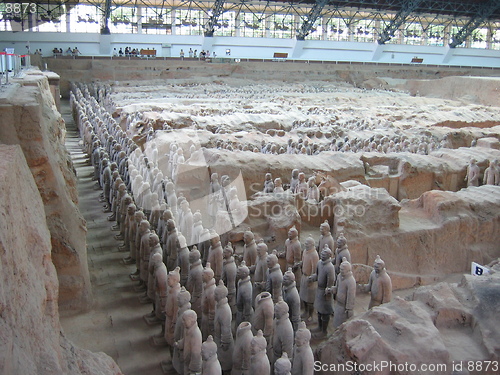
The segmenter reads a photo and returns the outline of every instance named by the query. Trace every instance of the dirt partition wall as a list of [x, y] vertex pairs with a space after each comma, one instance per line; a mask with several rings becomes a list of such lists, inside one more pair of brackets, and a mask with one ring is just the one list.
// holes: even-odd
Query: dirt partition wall
[[122, 373], [114, 361], [104, 353], [94, 353], [76, 347], [65, 337], [59, 322], [58, 295], [59, 284], [51, 253], [52, 245], [52, 235], [48, 228], [44, 204], [20, 145], [0, 145], [0, 317], [0, 374], [27, 374], [50, 375], [68, 374], [117, 375]]
[[[86, 253], [86, 223], [78, 208], [78, 197], [76, 187], [76, 177], [69, 154], [65, 147], [65, 123], [57, 109], [54, 99], [51, 93], [47, 77], [40, 72], [32, 72], [23, 78], [14, 79], [12, 84], [7, 86], [0, 99], [0, 143], [20, 146], [35, 182], [44, 206], [45, 214], [50, 235], [53, 262], [56, 268], [59, 280], [59, 303], [61, 307], [73, 309], [85, 309], [91, 305], [91, 290]], [[25, 229], [21, 225], [16, 228], [19, 234], [26, 235]], [[16, 215], [16, 210], [12, 210], [12, 215]]]

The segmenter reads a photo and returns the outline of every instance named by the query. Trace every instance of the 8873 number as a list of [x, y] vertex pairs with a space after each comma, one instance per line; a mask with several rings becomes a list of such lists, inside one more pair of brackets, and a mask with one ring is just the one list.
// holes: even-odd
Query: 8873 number
[[3, 12], [9, 14], [19, 14], [36, 13], [37, 9], [37, 4], [35, 3], [5, 3]]

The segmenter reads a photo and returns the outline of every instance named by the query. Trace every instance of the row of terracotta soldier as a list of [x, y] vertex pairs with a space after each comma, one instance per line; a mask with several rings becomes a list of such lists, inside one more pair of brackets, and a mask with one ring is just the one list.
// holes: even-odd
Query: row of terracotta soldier
[[[239, 367], [234, 350], [238, 341], [238, 332], [252, 329], [252, 340], [245, 348], [264, 358], [257, 347], [264, 342], [265, 354], [270, 372], [275, 363], [286, 363], [280, 357], [286, 352], [294, 373], [309, 373], [313, 367], [309, 360], [312, 356], [309, 345], [310, 332], [301, 321], [300, 310], [301, 302], [305, 313], [302, 317], [308, 323], [313, 322], [313, 310], [318, 312], [318, 337], [326, 337], [330, 316], [334, 314], [334, 328], [353, 315], [356, 284], [351, 270], [350, 257], [345, 237], [341, 235], [334, 241], [327, 221], [320, 226], [321, 235], [317, 247], [312, 236], [306, 239], [303, 251], [295, 228], [290, 229], [283, 253], [270, 252], [265, 242], [256, 242], [252, 231], [245, 232], [243, 254], [237, 267], [233, 246], [229, 243], [223, 250], [219, 235], [213, 232], [189, 250], [185, 237], [177, 230], [174, 215], [166, 206], [154, 217], [152, 209], [148, 216], [135, 205], [133, 193], [124, 182], [128, 177], [116, 162], [119, 155], [114, 148], [115, 144], [105, 133], [97, 131], [102, 137], [92, 145], [99, 148], [99, 157], [91, 158], [96, 171], [94, 176], [103, 191], [101, 199], [105, 204], [105, 209], [112, 212], [108, 219], [118, 221], [113, 229], [121, 231], [115, 238], [125, 240], [120, 250], [129, 251], [129, 256], [123, 260], [138, 267], [130, 277], [139, 282], [137, 289], [144, 292], [140, 301], [153, 304], [153, 312], [144, 317], [148, 323], [162, 323], [162, 332], [153, 339], [158, 344], [167, 343], [171, 351], [171, 365], [179, 373], [198, 372], [199, 361], [193, 357], [201, 353], [188, 349], [201, 343], [188, 341], [187, 334], [198, 329], [206, 345], [206, 362], [219, 363], [225, 373]], [[372, 290], [372, 305], [388, 301], [390, 294], [384, 286], [385, 295], [380, 299], [376, 290], [384, 278], [374, 276], [366, 287]], [[292, 347], [295, 335], [296, 346], [304, 346], [307, 340], [307, 361], [296, 356]], [[99, 108], [93, 100], [87, 100], [86, 113]], [[283, 275], [278, 257], [284, 257], [288, 268]], [[307, 369], [296, 370], [299, 362], [308, 362]], [[263, 362], [249, 357], [242, 362], [257, 364]], [[88, 129], [94, 128], [85, 116], [81, 119]], [[96, 155], [95, 150], [89, 149], [90, 155]], [[108, 154], [114, 161], [109, 165]], [[165, 371], [169, 371], [169, 365], [164, 364]], [[216, 361], [212, 360], [216, 354], [220, 358]], [[218, 349], [212, 354], [214, 347], [211, 340]], [[233, 319], [237, 330], [233, 332]], [[152, 225], [159, 233], [151, 230]]]

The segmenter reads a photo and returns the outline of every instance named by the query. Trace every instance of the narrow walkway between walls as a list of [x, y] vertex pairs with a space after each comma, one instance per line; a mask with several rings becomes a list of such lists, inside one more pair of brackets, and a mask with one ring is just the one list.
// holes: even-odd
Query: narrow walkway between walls
[[170, 356], [168, 347], [154, 347], [151, 343], [151, 337], [161, 331], [161, 325], [148, 326], [142, 316], [152, 311], [152, 304], [144, 305], [139, 302], [140, 292], [133, 291], [136, 283], [131, 281], [128, 275], [135, 270], [135, 265], [125, 265], [121, 260], [129, 254], [117, 251], [121, 242], [114, 239], [115, 232], [110, 229], [115, 223], [107, 220], [109, 213], [104, 213], [102, 204], [99, 200], [99, 194], [103, 191], [94, 189], [95, 181], [92, 181], [93, 168], [89, 164], [87, 156], [82, 150], [82, 142], [72, 116], [68, 100], [61, 100], [61, 112], [67, 126], [66, 146], [71, 155], [78, 178], [79, 208], [87, 222], [87, 247], [89, 268], [94, 300], [94, 305], [85, 313], [75, 313], [71, 311], [60, 311], [60, 319], [65, 335], [79, 347], [95, 352], [101, 351], [112, 357], [117, 363], [125, 375], [163, 375], [160, 365], [161, 360], [168, 360]]

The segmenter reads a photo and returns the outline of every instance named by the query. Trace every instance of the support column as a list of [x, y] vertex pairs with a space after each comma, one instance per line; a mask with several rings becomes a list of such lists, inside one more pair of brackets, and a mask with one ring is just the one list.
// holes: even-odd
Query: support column
[[322, 20], [321, 25], [322, 29], [322, 33], [321, 40], [327, 40], [327, 29], [328, 31], [327, 17], [323, 17]]
[[241, 35], [241, 13], [238, 13], [235, 17], [235, 37], [240, 37]]
[[491, 49], [492, 39], [492, 31], [491, 27], [489, 27], [487, 28], [486, 41], [486, 49]]
[[428, 41], [428, 32], [427, 32], [429, 25], [422, 25], [423, 30], [426, 30], [424, 31], [423, 31], [421, 36], [420, 45], [427, 45]]
[[449, 46], [450, 40], [450, 25], [449, 25], [445, 27], [443, 31], [443, 46]]
[[105, 0], [102, 18], [101, 29], [101, 33], [102, 35], [106, 35], [110, 34], [109, 25], [109, 20], [111, 12], [111, 0]]
[[380, 20], [376, 20], [374, 26], [374, 28], [375, 32], [373, 33], [374, 41], [378, 40], [380, 35]]
[[137, 32], [138, 34], [142, 34], [142, 7], [143, 6], [139, 5], [137, 7]]
[[71, 18], [70, 11], [67, 11], [66, 14], [66, 32], [69, 33], [71, 32]]
[[354, 24], [351, 22], [348, 26], [348, 30], [347, 32], [349, 33], [348, 38], [349, 42], [354, 42], [354, 35], [355, 31], [354, 28]]
[[172, 35], [176, 35], [177, 34], [176, 19], [176, 10], [174, 9], [172, 9], [171, 13], [172, 31]]
[[34, 20], [35, 14], [33, 13], [28, 13], [28, 27], [30, 31], [33, 31], [34, 25], [35, 25]]

